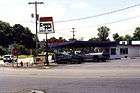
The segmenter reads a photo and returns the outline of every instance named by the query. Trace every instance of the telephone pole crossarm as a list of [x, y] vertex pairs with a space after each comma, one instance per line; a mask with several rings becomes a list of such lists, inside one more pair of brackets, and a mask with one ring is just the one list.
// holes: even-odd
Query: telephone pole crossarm
[[44, 2], [40, 2], [34, 1], [36, 2], [30, 2], [27, 4], [44, 4]]

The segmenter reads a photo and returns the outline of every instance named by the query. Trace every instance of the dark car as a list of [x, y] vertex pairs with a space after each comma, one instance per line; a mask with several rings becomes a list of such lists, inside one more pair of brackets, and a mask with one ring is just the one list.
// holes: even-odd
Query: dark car
[[79, 64], [83, 61], [82, 60], [81, 56], [79, 56], [75, 54], [71, 53], [73, 54], [55, 54], [54, 61], [58, 64]]

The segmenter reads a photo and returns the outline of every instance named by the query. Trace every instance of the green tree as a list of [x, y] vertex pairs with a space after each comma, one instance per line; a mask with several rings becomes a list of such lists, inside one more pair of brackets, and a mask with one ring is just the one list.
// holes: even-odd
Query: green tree
[[96, 30], [98, 30], [98, 34], [97, 34], [99, 39], [102, 41], [107, 41], [108, 39], [110, 29], [109, 28], [105, 26], [101, 26], [101, 27]]
[[124, 40], [129, 41], [133, 40], [131, 39], [133, 38], [129, 35], [125, 35], [124, 38]]
[[[116, 34], [113, 34], [113, 39], [116, 41], [124, 41], [124, 39], [125, 41], [124, 36], [120, 36], [118, 33], [114, 33]], [[127, 36], [126, 37], [127, 39]]]
[[8, 52], [8, 49], [1, 46], [0, 47], [0, 54], [1, 56], [7, 54], [8, 54], [9, 50]]
[[100, 41], [99, 38], [93, 37], [94, 38], [91, 38], [87, 41]]
[[118, 41], [119, 35], [120, 34], [116, 33], [114, 34], [113, 35], [113, 39], [116, 41]]
[[0, 21], [0, 45], [6, 47], [8, 47], [9, 44], [11, 44], [11, 34], [12, 36], [11, 30], [11, 26], [9, 25], [10, 24], [2, 21]]
[[128, 41], [132, 40], [132, 37], [129, 35], [121, 36], [117, 33], [113, 34], [113, 39], [116, 41]]
[[140, 27], [137, 27], [135, 30], [134, 34], [133, 32], [133, 38], [132, 36], [133, 40], [140, 40]]
[[58, 41], [63, 42], [67, 41], [62, 37], [60, 37], [59, 36]]
[[[0, 46], [5, 49], [4, 51], [8, 51], [6, 49], [11, 45], [16, 44], [21, 45], [26, 48], [21, 50], [24, 50], [31, 49], [35, 48], [35, 43], [36, 39], [34, 34], [32, 34], [29, 28], [25, 27], [21, 26], [23, 25], [17, 24], [16, 24], [12, 27], [11, 28], [10, 24], [2, 21], [0, 21]], [[3, 51], [1, 48], [1, 54], [4, 54], [2, 53]], [[38, 41], [38, 38], [37, 39]]]
[[124, 36], [119, 36], [117, 39], [117, 41], [124, 41]]
[[30, 30], [28, 30], [30, 29], [26, 27], [26, 28], [19, 24], [15, 24], [13, 27], [12, 31], [13, 35], [13, 43], [14, 43], [18, 44], [23, 45], [27, 48], [29, 49], [30, 48], [35, 48], [35, 39], [36, 39], [34, 34], [32, 34]]

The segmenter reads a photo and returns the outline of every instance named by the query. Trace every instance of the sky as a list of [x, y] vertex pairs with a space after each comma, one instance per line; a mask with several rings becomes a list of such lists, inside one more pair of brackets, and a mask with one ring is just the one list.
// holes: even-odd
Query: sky
[[[87, 40], [93, 37], [97, 37], [97, 33], [98, 33], [97, 29], [101, 26], [106, 26], [110, 29], [110, 33], [109, 38], [112, 39], [112, 34], [117, 33], [121, 35], [125, 35], [127, 34], [132, 35], [135, 30], [136, 27], [140, 26], [140, 6], [135, 7], [122, 11], [97, 17], [89, 18], [89, 19], [73, 21], [65, 22], [59, 22], [62, 21], [81, 18], [82, 18], [96, 15], [116, 10], [121, 9], [138, 4], [140, 4], [140, 0], [36, 0], [37, 1], [44, 2], [44, 4], [40, 5], [38, 5], [38, 12], [39, 16], [45, 17], [48, 16], [52, 16], [54, 20], [54, 25], [55, 33], [48, 34], [48, 38], [53, 37], [62, 37], [66, 39], [72, 38], [72, 28], [75, 28], [75, 38], [79, 40]], [[35, 33], [35, 19], [31, 17], [31, 14], [35, 12], [34, 9], [35, 11], [34, 5], [29, 5], [28, 2], [34, 2], [35, 0], [2, 0], [0, 3], [0, 20], [10, 23], [11, 26], [15, 24], [20, 24], [24, 26], [25, 27], [29, 27], [29, 29], [33, 32], [31, 33]], [[45, 35], [42, 34], [38, 34], [40, 40], [41, 40], [45, 39]], [[117, 22], [115, 21], [123, 20], [125, 19], [130, 19], [123, 21]], [[117, 23], [112, 23], [112, 22], [116, 22]], [[110, 23], [111, 24], [106, 24], [106, 23]]]

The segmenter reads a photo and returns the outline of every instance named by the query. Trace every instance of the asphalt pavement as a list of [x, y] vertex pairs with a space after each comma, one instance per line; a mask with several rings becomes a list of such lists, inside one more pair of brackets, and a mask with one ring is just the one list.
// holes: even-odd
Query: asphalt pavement
[[0, 67], [0, 93], [32, 93], [35, 91], [39, 91], [35, 93], [39, 93], [50, 93], [139, 93], [140, 91], [140, 59], [138, 58], [136, 59], [131, 59], [113, 60], [108, 62], [96, 63], [87, 63], [79, 64], [63, 65], [59, 65], [51, 68], [45, 69], [40, 69], [32, 68], [34, 69], [29, 68], [25, 69], [26, 68], [8, 68]]

